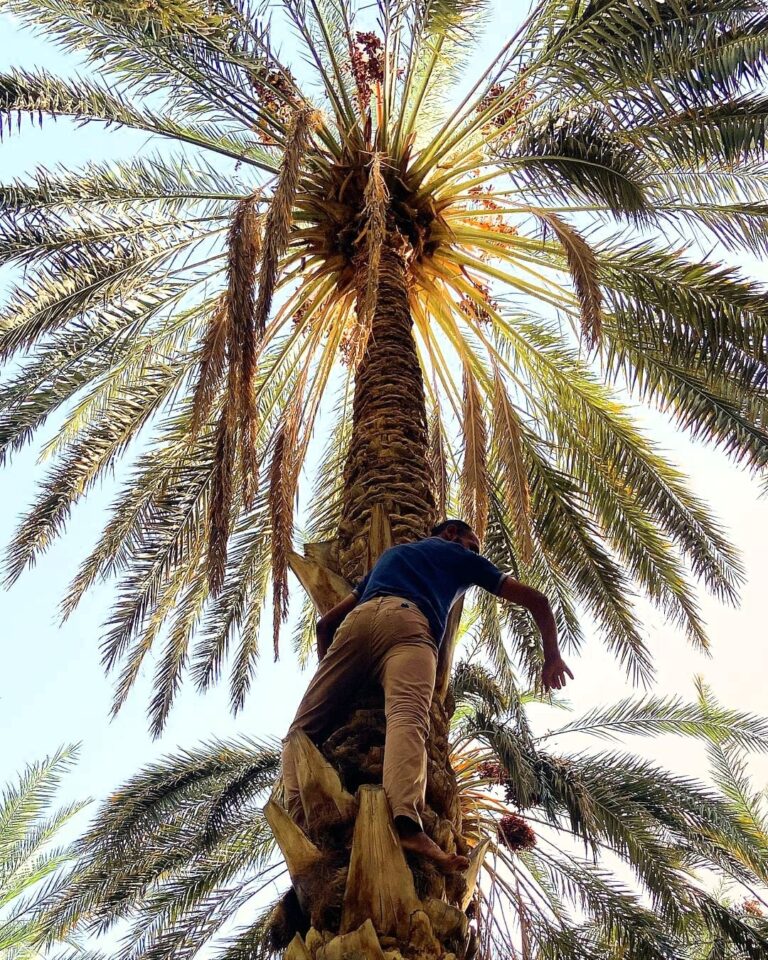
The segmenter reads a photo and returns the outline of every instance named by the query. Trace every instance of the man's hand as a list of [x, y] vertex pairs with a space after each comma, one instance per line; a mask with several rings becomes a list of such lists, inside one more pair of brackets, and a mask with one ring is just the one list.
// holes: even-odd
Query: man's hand
[[318, 661], [322, 661], [326, 654], [332, 642], [333, 636], [333, 631], [322, 618], [316, 624], [317, 649], [318, 655]]
[[556, 623], [547, 597], [538, 591], [521, 583], [508, 575], [502, 584], [498, 594], [501, 598], [520, 605], [529, 610], [535, 621], [542, 637], [544, 660], [542, 675], [542, 681], [545, 691], [558, 690], [566, 686], [566, 676], [573, 678], [573, 674], [563, 661], [558, 648]]
[[322, 661], [331, 645], [336, 631], [346, 616], [358, 604], [358, 596], [354, 593], [350, 593], [341, 601], [316, 622], [316, 628], [318, 661]]
[[548, 692], [553, 689], [558, 690], [566, 686], [566, 675], [574, 680], [573, 674], [564, 662], [561, 656], [558, 653], [545, 658], [542, 673], [542, 681], [545, 691]]

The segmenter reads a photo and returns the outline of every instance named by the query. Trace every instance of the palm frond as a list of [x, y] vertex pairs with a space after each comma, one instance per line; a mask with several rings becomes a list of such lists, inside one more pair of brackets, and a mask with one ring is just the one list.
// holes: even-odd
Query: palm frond
[[572, 115], [556, 112], [530, 126], [514, 146], [505, 149], [501, 162], [509, 172], [524, 179], [540, 194], [566, 199], [572, 192], [590, 202], [604, 203], [616, 215], [642, 220], [648, 209], [644, 186], [648, 172], [647, 159], [635, 146], [615, 137], [604, 114], [597, 109]]
[[523, 451], [523, 428], [520, 417], [509, 397], [500, 372], [497, 368], [494, 373], [493, 406], [496, 413], [493, 423], [491, 445], [504, 470], [504, 490], [508, 501], [511, 505], [519, 551], [519, 560], [524, 564], [530, 563], [533, 553], [533, 540], [531, 526], [530, 492]]
[[460, 477], [460, 498], [464, 515], [476, 531], [480, 539], [484, 536], [488, 515], [487, 492], [487, 433], [483, 413], [481, 396], [473, 371], [465, 365], [463, 373], [463, 416], [462, 429], [464, 437], [464, 447], [463, 462]]
[[768, 724], [760, 717], [721, 707], [706, 707], [699, 703], [687, 703], [679, 697], [664, 697], [650, 696], [640, 699], [628, 698], [606, 707], [597, 707], [585, 715], [547, 733], [545, 738], [568, 733], [588, 733], [592, 736], [617, 740], [626, 735], [648, 736], [666, 732], [687, 736], [718, 744], [727, 744], [752, 751], [768, 749]]
[[314, 113], [309, 107], [303, 107], [297, 111], [293, 119], [293, 124], [278, 175], [277, 184], [265, 217], [263, 248], [258, 285], [258, 292], [254, 310], [254, 321], [257, 332], [263, 335], [267, 323], [278, 278], [279, 261], [287, 246], [293, 218], [292, 211], [298, 187], [302, 163], [310, 142]]
[[0, 126], [0, 136], [9, 136], [14, 128], [7, 118], [17, 116], [16, 131], [20, 133], [21, 117], [28, 114], [32, 123], [45, 116], [72, 118], [76, 123], [100, 122], [110, 126], [123, 126], [205, 149], [270, 172], [276, 172], [276, 165], [260, 149], [252, 150], [245, 139], [235, 133], [223, 133], [215, 123], [180, 120], [171, 115], [154, 111], [127, 98], [108, 88], [84, 79], [67, 81], [42, 71], [32, 72], [15, 70], [0, 76], [0, 115], [6, 119]]
[[602, 318], [602, 295], [599, 282], [597, 261], [594, 251], [582, 236], [570, 225], [557, 215], [544, 211], [536, 211], [536, 215], [553, 231], [564, 250], [580, 305], [582, 334], [588, 347], [592, 348], [600, 341]]

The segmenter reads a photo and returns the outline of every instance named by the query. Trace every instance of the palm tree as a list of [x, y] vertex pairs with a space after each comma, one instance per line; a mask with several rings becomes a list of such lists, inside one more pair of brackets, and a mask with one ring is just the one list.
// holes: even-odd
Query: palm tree
[[[747, 751], [768, 749], [768, 724], [762, 719], [722, 708], [703, 685], [695, 703], [649, 696], [600, 708], [539, 734], [527, 723], [525, 695], [513, 703], [492, 675], [474, 662], [458, 666], [453, 691], [459, 707], [451, 738], [467, 834], [487, 854], [478, 888], [467, 900], [472, 918], [468, 957], [505, 957], [658, 960], [707, 957], [763, 958], [768, 944], [764, 891], [768, 870], [766, 819], [742, 766]], [[321, 933], [309, 931], [291, 896], [276, 897], [289, 878], [261, 807], [279, 772], [279, 745], [246, 740], [214, 743], [161, 760], [126, 783], [104, 805], [79, 844], [79, 862], [50, 903], [45, 925], [49, 938], [116, 928], [123, 936], [112, 956], [133, 960], [205, 953], [225, 960], [254, 960], [280, 954], [299, 926], [311, 955], [323, 958]], [[708, 785], [666, 771], [657, 764], [623, 751], [594, 747], [627, 735], [654, 736], [662, 733], [695, 738], [709, 745], [715, 783]], [[442, 922], [454, 944], [468, 921], [443, 904]], [[334, 911], [327, 898], [316, 910]], [[295, 942], [285, 956], [301, 956]], [[566, 744], [579, 735], [576, 752]]]
[[16, 783], [6, 788], [0, 800], [0, 959], [5, 960], [36, 960], [40, 955], [39, 941], [43, 932], [41, 906], [46, 897], [51, 895], [51, 884], [72, 859], [72, 848], [53, 845], [60, 837], [66, 824], [84, 807], [84, 803], [75, 803], [57, 809], [53, 808], [54, 799], [62, 778], [71, 765], [76, 755], [74, 747], [60, 750], [43, 761], [29, 765]]
[[[183, 151], [73, 171], [44, 169], [3, 187], [2, 261], [26, 268], [0, 319], [0, 358], [14, 361], [3, 389], [0, 446], [9, 458], [59, 413], [63, 425], [44, 451], [54, 462], [8, 553], [11, 582], [66, 528], [73, 506], [119, 464], [125, 481], [100, 541], [77, 574], [63, 605], [66, 616], [93, 582], [118, 575], [117, 599], [102, 645], [104, 665], [118, 671], [115, 709], [125, 700], [150, 650], [159, 645], [150, 725], [159, 734], [186, 673], [204, 690], [229, 668], [233, 709], [241, 707], [256, 667], [260, 613], [271, 579], [275, 638], [287, 611], [289, 566], [323, 610], [391, 543], [418, 536], [455, 504], [486, 538], [489, 555], [551, 596], [565, 644], [578, 647], [585, 609], [632, 678], [646, 682], [653, 671], [631, 595], [641, 589], [699, 646], [707, 645], [690, 578], [733, 601], [740, 578], [739, 562], [720, 528], [620, 400], [625, 388], [756, 473], [765, 465], [766, 302], [761, 289], [702, 251], [713, 244], [735, 255], [765, 251], [765, 24], [762, 5], [724, 0], [668, 4], [622, 0], [539, 3], [471, 86], [460, 84], [485, 6], [442, 0], [379, 7], [376, 23], [361, 22], [348, 0], [285, 0], [279, 11], [298, 39], [297, 64], [278, 56], [280, 25], [248, 0], [3, 0], [1, 7], [89, 60], [101, 77], [64, 79], [41, 70], [0, 75], [0, 116], [44, 122], [50, 115], [127, 127], [179, 144]], [[432, 721], [430, 790], [440, 842], [466, 844], [447, 746], [452, 639], [448, 637]], [[484, 604], [484, 644], [498, 673], [512, 681], [511, 657], [500, 640], [504, 624], [524, 674], [535, 676], [539, 656], [527, 621]], [[329, 426], [302, 557], [292, 551], [295, 500], [314, 429]], [[372, 718], [364, 709], [331, 738], [348, 787], [360, 780], [359, 732]], [[307, 615], [299, 644], [306, 649], [312, 618]]]

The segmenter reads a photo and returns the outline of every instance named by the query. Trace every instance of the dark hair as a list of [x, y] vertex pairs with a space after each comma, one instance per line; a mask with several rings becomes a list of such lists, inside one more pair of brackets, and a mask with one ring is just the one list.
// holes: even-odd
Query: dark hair
[[447, 519], [432, 528], [431, 532], [431, 536], [439, 536], [450, 526], [455, 526], [460, 534], [468, 533], [472, 532], [472, 527], [464, 521], [459, 519]]

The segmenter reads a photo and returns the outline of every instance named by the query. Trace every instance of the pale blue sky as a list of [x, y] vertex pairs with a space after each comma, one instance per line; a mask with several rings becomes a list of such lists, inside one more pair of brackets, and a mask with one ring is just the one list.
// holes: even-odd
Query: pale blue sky
[[[181, 695], [162, 738], [155, 743], [148, 737], [144, 712], [153, 665], [147, 667], [136, 690], [117, 719], [108, 721], [112, 685], [103, 677], [98, 656], [100, 626], [109, 611], [110, 591], [105, 587], [92, 592], [64, 628], [56, 624], [57, 605], [73, 572], [97, 535], [111, 491], [103, 489], [76, 511], [69, 535], [11, 590], [0, 595], [0, 618], [4, 642], [3, 672], [0, 687], [0, 727], [4, 732], [0, 762], [0, 784], [10, 778], [24, 763], [54, 750], [59, 744], [82, 740], [81, 761], [65, 787], [67, 795], [101, 797], [158, 755], [207, 739], [241, 733], [258, 736], [281, 736], [308, 679], [298, 671], [287, 641], [281, 662], [272, 664], [268, 640], [256, 684], [240, 717], [231, 718], [224, 688], [202, 697], [187, 689]], [[694, 651], [651, 610], [647, 615], [648, 638], [658, 666], [657, 692], [692, 694], [692, 675], [702, 673], [725, 703], [758, 712], [766, 712], [765, 585], [768, 575], [765, 541], [768, 530], [768, 502], [757, 498], [757, 486], [730, 466], [721, 455], [699, 449], [652, 417], [667, 450], [691, 474], [696, 491], [713, 504], [742, 551], [749, 576], [740, 610], [729, 610], [702, 596], [702, 603], [713, 641], [713, 657], [708, 660]], [[147, 137], [93, 126], [80, 129], [62, 121], [39, 130], [28, 127], [0, 145], [0, 176], [4, 181], [41, 163], [78, 166], [92, 159], [126, 156], [146, 146]], [[572, 665], [577, 678], [567, 692], [576, 709], [584, 709], [620, 698], [630, 690], [619, 670], [594, 639]], [[29, 502], [42, 469], [36, 462], [37, 447], [17, 457], [11, 470], [0, 472], [0, 542], [5, 546], [20, 512]], [[0, 17], [0, 68], [17, 65], [66, 69], [67, 62], [51, 46], [21, 33], [7, 17]], [[653, 745], [639, 741], [632, 745], [681, 770], [696, 773], [702, 769], [700, 748], [664, 739]], [[494, 37], [509, 32], [504, 17], [500, 12], [494, 22]], [[768, 763], [760, 757], [753, 767], [762, 780], [768, 780]], [[544, 707], [538, 713], [540, 724], [549, 721]], [[486, 42], [477, 56], [487, 56], [491, 47]]]

